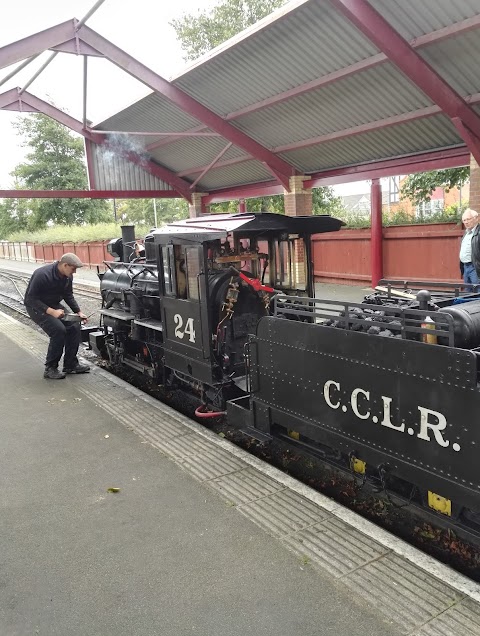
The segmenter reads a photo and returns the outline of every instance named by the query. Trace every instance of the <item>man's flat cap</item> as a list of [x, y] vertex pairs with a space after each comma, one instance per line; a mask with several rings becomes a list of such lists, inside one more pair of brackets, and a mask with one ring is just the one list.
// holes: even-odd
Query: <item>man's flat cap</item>
[[65, 263], [72, 266], [79, 268], [83, 267], [83, 264], [79, 258], [73, 253], [67, 253], [62, 256], [60, 260], [60, 264]]

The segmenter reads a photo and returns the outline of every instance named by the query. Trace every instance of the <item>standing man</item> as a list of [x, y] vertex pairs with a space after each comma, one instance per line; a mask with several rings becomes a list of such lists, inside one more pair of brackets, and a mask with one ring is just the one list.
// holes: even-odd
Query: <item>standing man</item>
[[480, 284], [480, 280], [479, 276], [480, 270], [480, 251], [479, 236], [480, 226], [478, 225], [480, 218], [478, 212], [467, 207], [462, 216], [462, 221], [466, 229], [461, 244], [459, 257], [460, 259], [460, 270], [465, 283], [474, 284]]
[[[80, 342], [80, 322], [64, 322], [65, 309], [60, 303], [63, 299], [74, 313], [78, 315], [84, 322], [88, 318], [82, 313], [73, 295], [73, 275], [79, 267], [83, 267], [82, 261], [73, 253], [65, 253], [59, 261], [45, 265], [35, 270], [30, 280], [25, 294], [24, 303], [31, 319], [43, 329], [50, 338], [45, 365], [44, 379], [64, 379], [67, 374], [76, 374], [87, 373], [91, 368], [87, 365], [83, 365], [78, 362], [77, 354]], [[64, 358], [63, 373], [58, 369], [58, 365], [64, 351]]]

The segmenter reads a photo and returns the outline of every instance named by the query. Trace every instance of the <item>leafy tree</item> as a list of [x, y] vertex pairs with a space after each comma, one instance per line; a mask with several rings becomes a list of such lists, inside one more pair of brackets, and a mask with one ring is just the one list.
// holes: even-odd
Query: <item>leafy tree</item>
[[20, 198], [18, 199], [6, 199], [0, 202], [0, 239], [4, 239], [11, 233], [19, 230], [28, 228], [29, 222], [33, 215], [33, 211], [29, 204], [29, 200]]
[[212, 9], [195, 14], [185, 15], [181, 18], [170, 23], [173, 27], [185, 53], [185, 60], [194, 60], [258, 21], [276, 9], [285, 4], [286, 0], [223, 0]]
[[[317, 188], [312, 188], [312, 194], [313, 214], [319, 215], [321, 214], [340, 215], [344, 210], [341, 197], [336, 196], [331, 187], [319, 187]], [[264, 197], [248, 199], [247, 204], [248, 211], [255, 212], [264, 211], [285, 214], [284, 199], [284, 195], [274, 195]], [[229, 201], [222, 203], [210, 205], [211, 213], [224, 212], [238, 212], [238, 201]]]
[[[153, 199], [131, 199], [127, 200], [122, 200], [117, 202], [117, 219], [123, 223], [129, 223], [141, 226], [148, 226], [148, 229], [155, 227], [155, 217]], [[155, 199], [157, 215], [157, 224], [159, 227], [171, 222], [188, 218], [189, 213], [187, 201], [181, 199]]]
[[[26, 162], [19, 164], [12, 174], [17, 179], [17, 189], [59, 190], [66, 189], [86, 189], [88, 183], [84, 155], [83, 139], [75, 136], [64, 126], [45, 115], [33, 114], [17, 120], [14, 125], [19, 135], [24, 138], [23, 146], [31, 149], [26, 158]], [[33, 212], [27, 218], [23, 218], [24, 226], [34, 229], [45, 227], [50, 223], [70, 225], [101, 222], [111, 219], [106, 202], [102, 200], [80, 199], [38, 199], [28, 201], [27, 207]]]
[[435, 171], [425, 172], [409, 175], [405, 180], [401, 189], [401, 199], [411, 199], [414, 204], [417, 205], [425, 201], [430, 201], [432, 194], [436, 188], [443, 188], [446, 192], [455, 187], [462, 187], [469, 179], [470, 170], [469, 166]]

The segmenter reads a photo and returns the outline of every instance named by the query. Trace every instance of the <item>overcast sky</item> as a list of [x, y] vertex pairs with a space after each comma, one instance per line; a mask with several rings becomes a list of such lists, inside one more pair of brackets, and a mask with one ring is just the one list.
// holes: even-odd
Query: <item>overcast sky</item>
[[[164, 0], [106, 0], [86, 24], [90, 27], [168, 80], [186, 66], [174, 29], [168, 24], [172, 19], [216, 5], [215, 0], [175, 0], [171, 3]], [[19, 0], [15, 2], [3, 0], [0, 27], [0, 47], [72, 18], [80, 19], [95, 5], [95, 0]], [[87, 117], [95, 124], [149, 93], [149, 89], [107, 61], [90, 57], [88, 69], [88, 90]], [[83, 57], [60, 53], [27, 90], [65, 110], [80, 121], [83, 116]], [[9, 174], [25, 155], [19, 139], [12, 128], [12, 122], [19, 114], [0, 110], [0, 189], [10, 189], [14, 184]], [[0, 88], [0, 93], [18, 86], [23, 87], [51, 53], [47, 51]], [[369, 188], [365, 181], [349, 186], [339, 186], [339, 193], [367, 192]], [[16, 67], [12, 66], [0, 71], [0, 81]]]

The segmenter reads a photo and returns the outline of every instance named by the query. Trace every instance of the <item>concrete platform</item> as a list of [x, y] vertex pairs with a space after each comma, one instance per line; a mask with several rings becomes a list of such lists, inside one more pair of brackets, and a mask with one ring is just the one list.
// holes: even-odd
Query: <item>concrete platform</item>
[[[0, 634], [7, 636], [39, 635], [50, 636], [176, 636], [191, 634], [206, 636], [274, 635], [279, 636], [345, 636], [356, 633], [372, 636], [459, 636], [480, 635], [480, 587], [329, 500], [100, 369], [59, 381], [45, 381], [42, 377], [46, 338], [0, 313], [0, 390], [2, 403], [0, 461]], [[110, 487], [121, 488], [119, 493], [107, 492]]]

